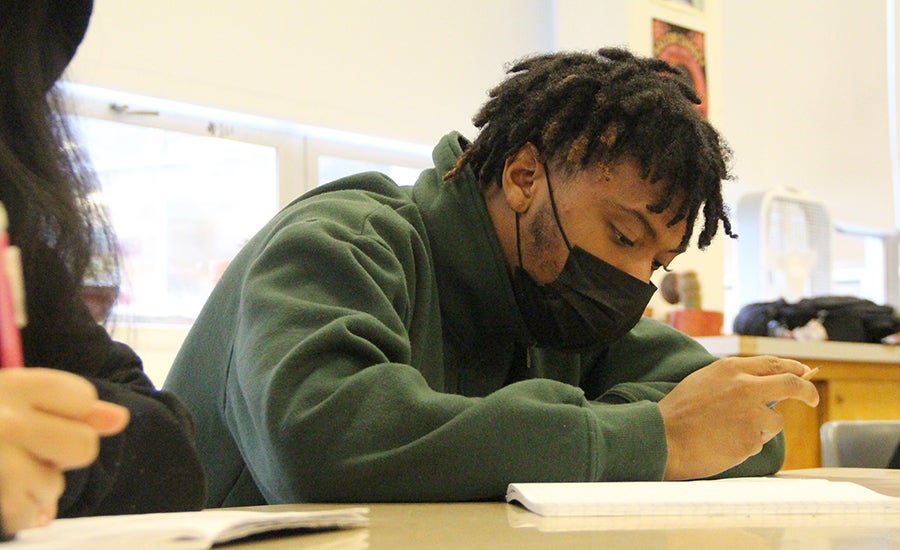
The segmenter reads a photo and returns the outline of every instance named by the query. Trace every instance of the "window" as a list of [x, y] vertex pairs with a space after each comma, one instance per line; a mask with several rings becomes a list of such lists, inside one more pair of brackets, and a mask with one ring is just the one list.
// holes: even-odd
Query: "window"
[[431, 165], [431, 147], [303, 126], [76, 85], [68, 85], [65, 90], [73, 105], [72, 124], [97, 173], [103, 190], [93, 200], [106, 208], [120, 242], [123, 272], [120, 298], [112, 312], [109, 329], [115, 338], [132, 346], [144, 360], [146, 372], [160, 386], [190, 326], [233, 256], [281, 207], [316, 185], [353, 173], [368, 170], [382, 171], [402, 185], [412, 184], [422, 169]]
[[346, 176], [366, 171], [376, 171], [384, 173], [400, 185], [412, 185], [416, 180], [421, 170], [409, 167], [331, 156], [323, 155], [318, 157], [318, 175], [317, 184], [323, 184], [337, 179]]
[[333, 133], [329, 135], [312, 135], [307, 142], [308, 161], [305, 179], [318, 185], [346, 176], [366, 171], [378, 171], [385, 174], [401, 185], [413, 185], [422, 170], [432, 166], [430, 146], [422, 146], [388, 140], [363, 140], [349, 136]]
[[119, 319], [137, 322], [192, 323], [222, 272], [240, 248], [274, 213], [278, 206], [277, 148], [271, 146], [84, 117], [80, 122], [82, 141], [87, 145], [103, 190], [95, 200], [107, 208], [121, 247], [123, 274], [119, 300], [113, 314]]

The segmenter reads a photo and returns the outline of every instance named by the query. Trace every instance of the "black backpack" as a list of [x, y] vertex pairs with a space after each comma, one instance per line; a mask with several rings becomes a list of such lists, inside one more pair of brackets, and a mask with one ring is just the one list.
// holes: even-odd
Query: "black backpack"
[[779, 328], [794, 329], [802, 326], [811, 320], [818, 318], [823, 324], [828, 334], [828, 339], [838, 341], [879, 343], [884, 337], [900, 331], [900, 320], [891, 306], [876, 304], [870, 300], [847, 296], [824, 296], [804, 299], [792, 304], [782, 299], [771, 302], [752, 303], [742, 307], [733, 323], [733, 332], [737, 334], [759, 336], [770, 336]]

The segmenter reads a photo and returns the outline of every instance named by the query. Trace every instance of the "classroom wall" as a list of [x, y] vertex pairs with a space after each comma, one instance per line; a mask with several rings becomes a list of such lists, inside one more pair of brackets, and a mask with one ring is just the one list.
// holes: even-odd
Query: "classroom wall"
[[735, 151], [735, 167], [740, 179], [727, 187], [733, 197], [750, 190], [761, 190], [773, 185], [789, 185], [827, 198], [830, 214], [838, 222], [894, 229], [893, 189], [890, 162], [886, 1], [877, 0], [844, 1], [838, 0], [758, 0], [754, 2], [723, 2], [724, 24], [723, 107], [721, 125]]
[[399, 0], [331, 0], [327, 1], [283, 0], [95, 0], [95, 16], [68, 75], [71, 81], [324, 127], [432, 144], [451, 128], [472, 135], [471, 117], [486, 99], [488, 88], [503, 78], [504, 63], [529, 53], [553, 49], [552, 4], [549, 0], [456, 0], [451, 3]]

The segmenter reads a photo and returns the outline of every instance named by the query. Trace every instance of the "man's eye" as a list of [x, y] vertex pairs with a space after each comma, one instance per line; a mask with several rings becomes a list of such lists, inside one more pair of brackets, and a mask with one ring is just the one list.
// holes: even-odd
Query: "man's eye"
[[627, 237], [620, 231], [615, 227], [613, 227], [614, 234], [616, 239], [621, 245], [630, 247], [635, 245], [633, 241]]

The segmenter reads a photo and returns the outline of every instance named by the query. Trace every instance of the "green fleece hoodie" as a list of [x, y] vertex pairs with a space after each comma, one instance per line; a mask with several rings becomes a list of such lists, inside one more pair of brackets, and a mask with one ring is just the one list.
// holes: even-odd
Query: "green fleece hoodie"
[[[659, 400], [685, 375], [715, 360], [698, 343], [658, 322], [646, 318], [612, 347], [584, 355], [529, 347], [501, 250], [473, 173], [467, 169], [450, 183], [441, 181], [467, 143], [456, 133], [444, 137], [434, 150], [435, 168], [424, 171], [413, 188], [399, 187], [384, 175], [366, 172], [312, 190], [283, 209], [243, 249], [229, 266], [191, 330], [165, 384], [190, 406], [198, 426], [198, 446], [209, 480], [209, 507], [294, 502], [452, 501], [502, 498], [509, 482], [633, 480], [660, 480], [668, 457]], [[775, 472], [784, 460], [781, 437], [767, 444], [762, 452], [725, 475], [759, 475]]]

